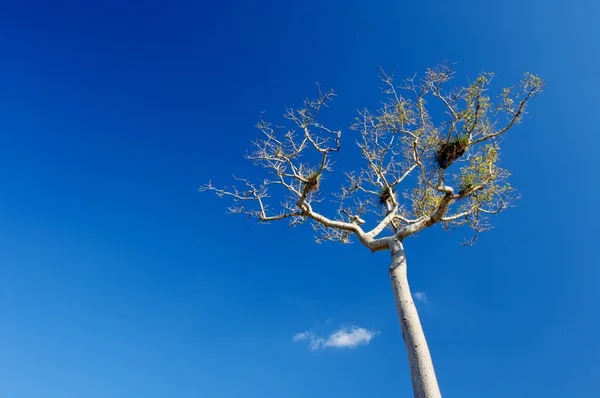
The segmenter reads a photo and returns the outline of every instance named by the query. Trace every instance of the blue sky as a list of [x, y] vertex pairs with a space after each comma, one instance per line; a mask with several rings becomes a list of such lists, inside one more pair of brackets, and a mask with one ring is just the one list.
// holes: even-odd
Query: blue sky
[[[412, 287], [427, 296], [418, 303], [444, 397], [535, 397], [596, 396], [600, 390], [598, 289], [597, 226], [598, 114], [600, 7], [595, 1], [572, 1], [558, 6], [544, 1], [308, 2], [148, 2], [139, 6], [120, 1], [50, 2], [23, 1], [3, 4], [0, 10], [0, 328], [0, 396], [13, 398], [128, 397], [408, 397], [411, 393], [406, 357], [387, 275], [388, 254], [372, 254], [358, 245], [313, 244], [311, 228], [288, 229], [287, 225], [261, 225], [225, 213], [226, 202], [196, 190], [207, 179], [228, 184], [232, 172], [256, 175], [241, 155], [258, 132], [252, 128], [262, 110], [275, 121], [284, 108], [313, 93], [316, 80], [340, 94], [327, 114], [329, 121], [346, 130], [357, 108], [378, 104], [378, 66], [408, 77], [445, 58], [457, 63], [457, 76], [473, 76], [483, 70], [496, 72], [495, 85], [511, 84], [529, 70], [547, 79], [546, 91], [532, 103], [528, 117], [505, 140], [504, 163], [522, 196], [516, 207], [494, 219], [495, 228], [468, 249], [457, 244], [459, 238], [434, 228], [406, 241]], [[329, 336], [340, 328], [356, 326], [374, 332], [367, 344], [340, 349]], [[310, 350], [310, 335], [318, 340], [318, 349]]]

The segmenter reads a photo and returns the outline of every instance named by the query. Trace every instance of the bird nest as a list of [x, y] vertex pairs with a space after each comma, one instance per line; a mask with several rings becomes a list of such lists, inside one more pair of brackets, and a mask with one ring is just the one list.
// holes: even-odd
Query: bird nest
[[304, 190], [306, 194], [317, 191], [319, 189], [320, 183], [320, 174], [318, 173], [311, 173], [306, 179], [306, 181], [304, 186]]
[[379, 194], [379, 203], [380, 205], [384, 205], [388, 203], [388, 202], [391, 198], [392, 193], [390, 188], [386, 186], [384, 187], [383, 187]]
[[438, 148], [435, 157], [436, 162], [441, 169], [445, 169], [450, 166], [453, 162], [462, 157], [468, 148], [469, 144], [469, 138], [466, 136], [459, 136], [449, 141], [441, 143]]

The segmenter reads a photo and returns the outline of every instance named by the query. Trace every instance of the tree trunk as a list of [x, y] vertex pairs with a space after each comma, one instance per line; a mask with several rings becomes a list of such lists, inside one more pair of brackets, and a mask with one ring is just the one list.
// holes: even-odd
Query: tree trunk
[[389, 249], [392, 255], [392, 264], [389, 270], [403, 337], [407, 351], [413, 390], [415, 398], [441, 398], [440, 392], [428, 346], [410, 290], [407, 277], [407, 268], [405, 254], [402, 243], [398, 238], [391, 238], [389, 245]]

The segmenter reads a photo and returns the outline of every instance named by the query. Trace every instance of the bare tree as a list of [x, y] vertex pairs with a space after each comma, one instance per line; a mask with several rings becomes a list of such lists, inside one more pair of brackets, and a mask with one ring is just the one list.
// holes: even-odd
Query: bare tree
[[[464, 243], [472, 245], [480, 232], [489, 228], [488, 217], [507, 209], [516, 198], [515, 190], [507, 183], [508, 172], [499, 166], [499, 147], [502, 137], [524, 117], [528, 103], [543, 89], [543, 80], [528, 72], [519, 84], [505, 89], [493, 100], [487, 90], [493, 77], [492, 73], [482, 73], [471, 84], [447, 89], [455, 74], [448, 65], [442, 64], [425, 72], [424, 76], [409, 78], [396, 85], [392, 77], [382, 72], [385, 99], [377, 111], [362, 110], [350, 129], [357, 131], [357, 144], [362, 156], [362, 166], [351, 172], [345, 172], [345, 182], [339, 192], [333, 194], [337, 210], [327, 217], [321, 209], [332, 211], [332, 206], [323, 204], [322, 177], [332, 171], [332, 156], [340, 150], [342, 131], [328, 128], [319, 122], [318, 115], [335, 96], [333, 91], [319, 91], [316, 99], [306, 99], [300, 109], [288, 108], [283, 116], [293, 125], [290, 129], [273, 125], [261, 119], [257, 125], [262, 134], [246, 157], [268, 172], [268, 177], [258, 183], [236, 177], [239, 186], [218, 188], [209, 183], [201, 187], [200, 191], [213, 191], [219, 196], [234, 199], [230, 212], [254, 217], [263, 223], [287, 219], [292, 226], [310, 221], [317, 234], [317, 242], [336, 241], [348, 244], [353, 236], [371, 251], [389, 250], [392, 258], [389, 271], [404, 340], [408, 354], [414, 398], [441, 397], [430, 353], [408, 283], [404, 239], [436, 224], [451, 229], [462, 226], [470, 227], [475, 234]], [[437, 102], [445, 111], [432, 114]], [[365, 229], [365, 218], [373, 222], [372, 229]], [[271, 191], [278, 192], [278, 201], [271, 196]]]

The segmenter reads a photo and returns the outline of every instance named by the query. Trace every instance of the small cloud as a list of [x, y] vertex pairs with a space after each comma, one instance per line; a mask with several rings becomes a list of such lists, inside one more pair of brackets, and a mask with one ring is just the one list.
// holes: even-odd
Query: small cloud
[[423, 292], [416, 291], [413, 295], [416, 301], [419, 301], [423, 303], [427, 303], [428, 301], [426, 294]]
[[293, 340], [294, 342], [299, 341], [310, 339], [314, 337], [314, 334], [310, 331], [306, 331], [308, 332], [304, 332], [296, 334], [293, 338]]
[[377, 334], [364, 328], [357, 327], [353, 327], [349, 329], [341, 329], [330, 335], [329, 339], [326, 342], [326, 346], [333, 347], [347, 347], [352, 348], [362, 344], [368, 344], [373, 337]]
[[293, 337], [293, 341], [308, 341], [310, 350], [316, 350], [329, 347], [336, 348], [353, 348], [359, 345], [367, 345], [377, 333], [361, 327], [353, 326], [349, 327], [343, 327], [327, 336], [318, 336], [311, 330], [297, 334]]

